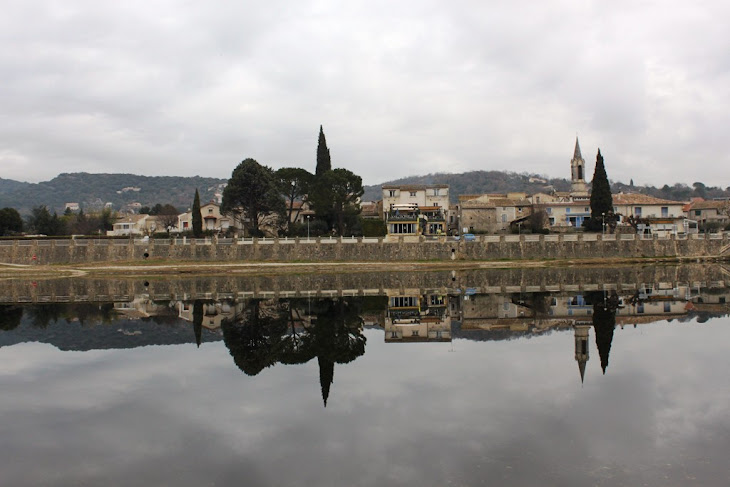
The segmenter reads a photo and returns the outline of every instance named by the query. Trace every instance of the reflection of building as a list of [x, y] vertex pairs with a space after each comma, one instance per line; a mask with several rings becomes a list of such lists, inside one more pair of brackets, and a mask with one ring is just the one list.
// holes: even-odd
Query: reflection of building
[[149, 296], [145, 294], [134, 295], [133, 301], [123, 302], [114, 302], [114, 309], [115, 312], [130, 319], [148, 318], [154, 316], [174, 316], [166, 303], [161, 303], [151, 300]]
[[425, 294], [421, 295], [414, 289], [413, 291], [389, 295], [388, 306], [384, 324], [386, 342], [402, 342], [451, 341], [451, 320], [448, 310], [448, 296], [437, 294]]
[[[224, 320], [232, 320], [242, 313], [243, 304], [225, 301], [207, 301], [202, 303], [202, 326], [211, 330], [220, 328], [221, 324]], [[194, 301], [178, 301], [173, 304], [178, 312], [178, 316], [187, 321], [194, 322]]]

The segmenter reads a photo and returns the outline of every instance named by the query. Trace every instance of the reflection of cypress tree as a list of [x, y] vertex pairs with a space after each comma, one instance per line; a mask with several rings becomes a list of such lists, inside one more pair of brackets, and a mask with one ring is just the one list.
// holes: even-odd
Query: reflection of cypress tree
[[593, 303], [593, 321], [596, 337], [596, 343], [598, 350], [602, 369], [605, 374], [608, 365], [609, 357], [615, 326], [615, 313], [618, 306], [618, 297], [614, 290], [611, 295], [607, 295], [601, 292], [590, 293], [587, 297], [589, 302]]
[[[275, 307], [268, 307], [263, 313], [260, 300], [252, 300], [248, 302], [239, 321], [222, 323], [224, 341], [239, 368], [249, 375], [255, 375], [265, 368], [279, 362], [289, 364], [303, 364], [317, 356], [318, 361], [321, 391], [325, 408], [333, 381], [335, 363], [349, 363], [364, 353], [366, 340], [361, 331], [362, 319], [360, 315], [361, 299], [320, 299], [313, 302], [306, 300], [280, 300]], [[297, 322], [303, 327], [297, 332]]]
[[202, 324], [204, 315], [203, 306], [203, 302], [200, 300], [195, 300], [193, 304], [193, 324], [195, 337], [197, 346], [200, 347], [202, 340]]
[[319, 372], [322, 395], [325, 408], [326, 406], [329, 395], [330, 387], [333, 382], [334, 368], [334, 362], [324, 357], [318, 357]]
[[10, 331], [19, 326], [23, 313], [23, 308], [11, 305], [0, 305], [0, 330]]
[[351, 362], [364, 353], [366, 339], [361, 333], [360, 301], [355, 299], [349, 300], [340, 299], [336, 300], [327, 299], [318, 301], [315, 305], [317, 319], [309, 334], [310, 343], [317, 356], [320, 369], [320, 383], [324, 405], [326, 407], [334, 374], [334, 363], [342, 364]]

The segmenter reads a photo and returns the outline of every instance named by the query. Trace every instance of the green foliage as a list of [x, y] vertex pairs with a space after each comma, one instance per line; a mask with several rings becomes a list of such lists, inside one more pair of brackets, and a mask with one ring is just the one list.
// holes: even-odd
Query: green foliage
[[33, 208], [30, 216], [27, 221], [29, 229], [31, 229], [34, 233], [51, 236], [65, 235], [67, 232], [64, 221], [59, 218], [55, 211], [52, 216], [47, 207], [43, 205]]
[[193, 203], [192, 208], [192, 229], [194, 237], [198, 238], [202, 237], [203, 232], [202, 217], [201, 211], [200, 198], [198, 190], [196, 189]]
[[247, 158], [235, 168], [224, 191], [221, 211], [228, 214], [238, 215], [248, 226], [252, 236], [262, 236], [261, 224], [265, 218], [269, 218], [273, 215], [283, 221], [285, 210], [285, 204], [281, 195], [280, 186], [271, 168], [261, 165], [253, 159]]
[[[179, 215], [180, 213], [176, 207], [168, 203], [163, 205], [158, 203], [151, 208], [147, 214], [152, 215]], [[140, 213], [144, 213], [141, 211], [140, 209]]]
[[361, 221], [362, 233], [364, 237], [381, 237], [387, 235], [387, 229], [385, 221], [381, 219], [362, 219]]
[[23, 222], [19, 213], [16, 209], [7, 207], [0, 209], [0, 236], [6, 236], [21, 233], [23, 230]]
[[110, 208], [106, 208], [99, 212], [94, 212], [87, 214], [81, 209], [78, 214], [70, 213], [65, 213], [61, 218], [64, 226], [67, 232], [74, 235], [103, 235], [108, 231], [113, 229], [113, 224], [116, 219], [116, 215]]
[[309, 196], [309, 200], [318, 218], [328, 223], [329, 227], [336, 231], [338, 235], [348, 235], [352, 234], [360, 213], [359, 200], [363, 193], [362, 179], [347, 169], [338, 168], [324, 173], [317, 178], [313, 186], [313, 191]]
[[281, 193], [286, 198], [288, 217], [286, 221], [287, 225], [287, 229], [289, 232], [292, 220], [296, 220], [301, 210], [294, 210], [294, 202], [298, 200], [305, 201], [313, 180], [313, 175], [304, 169], [292, 167], [287, 167], [278, 169], [275, 174]]
[[613, 204], [610, 186], [604, 165], [604, 161], [599, 149], [597, 155], [596, 164], [592, 184], [592, 190], [590, 199], [591, 217], [584, 224], [587, 230], [596, 231], [602, 231], [604, 222], [607, 223], [614, 221]]
[[330, 152], [327, 146], [325, 137], [322, 125], [320, 125], [320, 129], [318, 141], [316, 168], [315, 175], [318, 177], [331, 170], [332, 168]]

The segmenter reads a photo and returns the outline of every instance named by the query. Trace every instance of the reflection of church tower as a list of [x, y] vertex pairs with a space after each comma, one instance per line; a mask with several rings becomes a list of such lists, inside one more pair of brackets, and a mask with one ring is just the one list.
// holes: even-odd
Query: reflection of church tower
[[578, 194], [587, 194], [587, 188], [585, 180], [585, 162], [582, 156], [577, 136], [576, 138], [574, 153], [571, 163], [571, 193]]
[[574, 327], [575, 353], [575, 359], [578, 363], [581, 379], [581, 383], [583, 383], [585, 374], [586, 364], [589, 359], [588, 343], [590, 326], [588, 325], [580, 325], [576, 324]]

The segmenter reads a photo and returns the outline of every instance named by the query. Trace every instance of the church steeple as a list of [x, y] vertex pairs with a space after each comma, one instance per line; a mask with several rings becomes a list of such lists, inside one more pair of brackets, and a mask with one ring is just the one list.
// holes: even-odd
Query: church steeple
[[579, 143], [578, 137], [576, 135], [576, 141], [575, 146], [573, 159], [582, 159], [582, 156], [580, 148]]
[[582, 156], [578, 139], [576, 135], [576, 139], [573, 157], [571, 161], [571, 193], [575, 195], [587, 195], [587, 188], [585, 180], [585, 162]]

